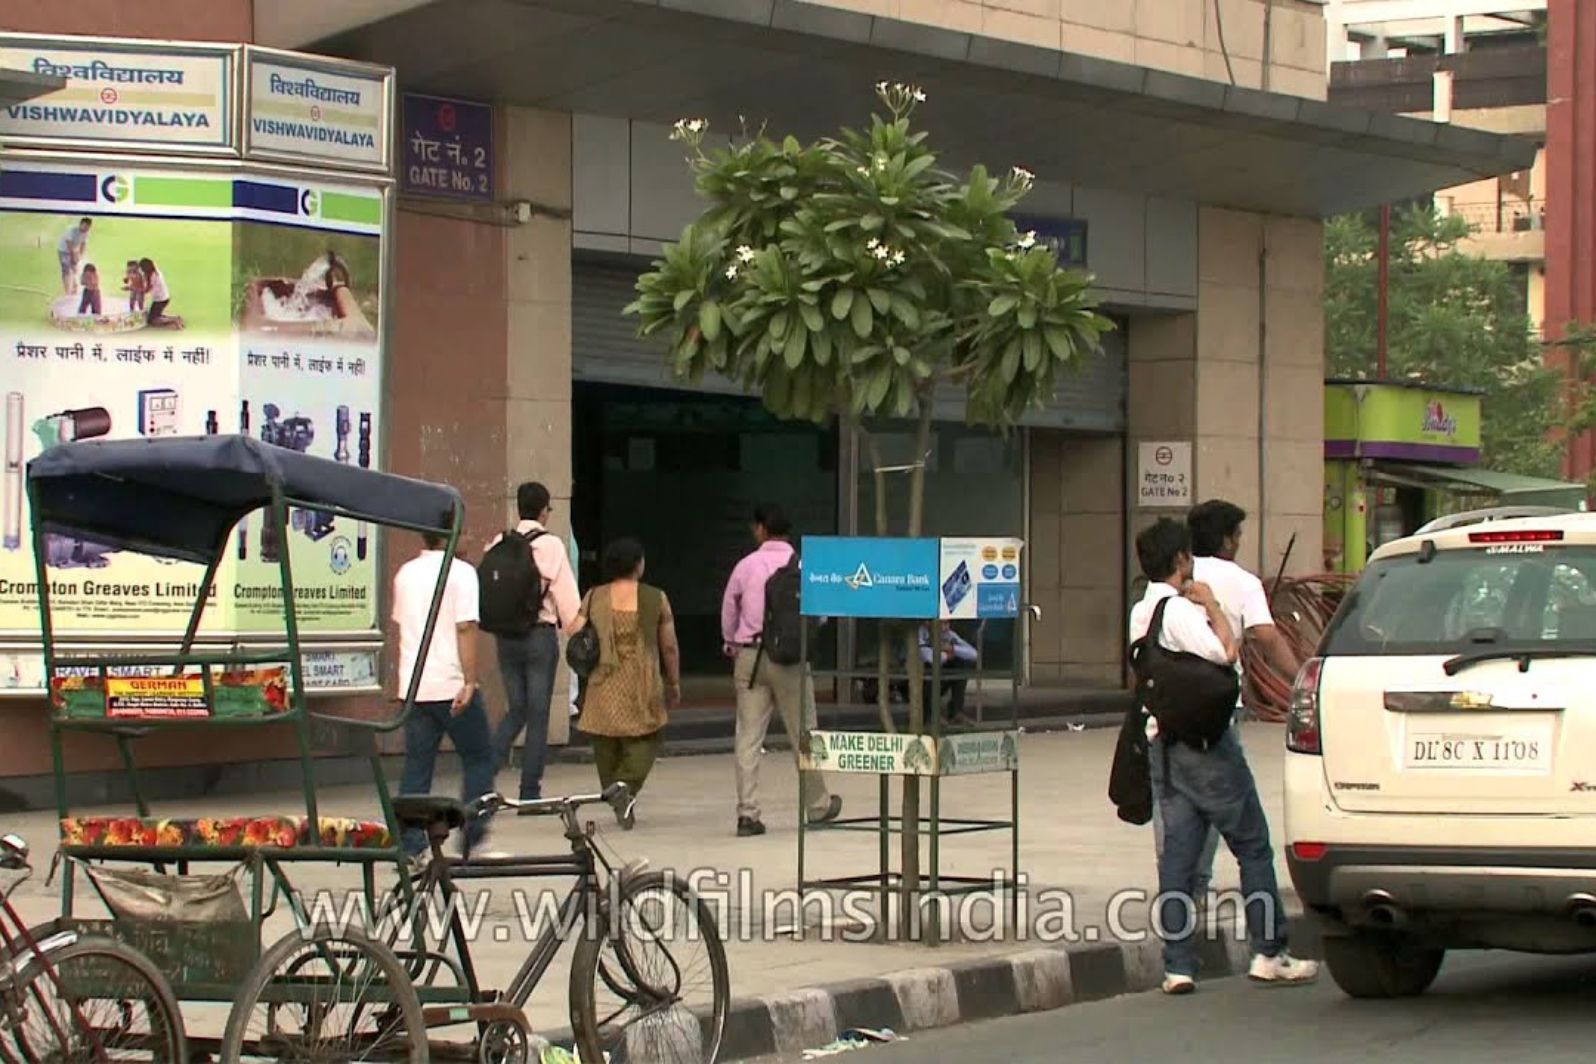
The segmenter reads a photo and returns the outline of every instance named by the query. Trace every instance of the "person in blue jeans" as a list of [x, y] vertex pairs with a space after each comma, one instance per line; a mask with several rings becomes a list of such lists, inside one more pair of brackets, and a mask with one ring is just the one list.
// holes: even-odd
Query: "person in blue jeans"
[[[532, 559], [542, 583], [536, 626], [524, 636], [495, 636], [499, 666], [506, 693], [506, 713], [493, 739], [497, 768], [507, 765], [516, 739], [525, 728], [519, 796], [523, 800], [541, 798], [551, 707], [560, 654], [560, 634], [571, 634], [579, 625], [580, 598], [575, 575], [566, 547], [545, 527], [552, 513], [551, 496], [545, 485], [530, 481], [518, 487], [517, 506], [520, 519], [514, 532], [529, 540]], [[502, 536], [489, 543], [486, 550], [497, 544]]]
[[[1314, 981], [1319, 970], [1316, 962], [1296, 959], [1287, 952], [1287, 920], [1278, 887], [1268, 826], [1256, 785], [1234, 726], [1206, 750], [1160, 737], [1156, 717], [1147, 716], [1152, 790], [1162, 825], [1158, 863], [1159, 895], [1155, 926], [1164, 941], [1165, 994], [1192, 993], [1198, 966], [1194, 895], [1206, 840], [1211, 828], [1222, 837], [1239, 863], [1251, 960], [1248, 975], [1256, 982], [1290, 986]], [[1159, 643], [1168, 650], [1195, 655], [1223, 667], [1233, 666], [1238, 652], [1238, 639], [1211, 588], [1194, 580], [1190, 532], [1184, 524], [1165, 518], [1139, 534], [1136, 543], [1138, 557], [1149, 587], [1131, 612], [1129, 632], [1133, 644], [1147, 635], [1159, 603], [1166, 601]]]
[[[444, 736], [450, 737], [463, 766], [462, 801], [470, 802], [493, 790], [494, 765], [486, 709], [477, 682], [478, 582], [473, 568], [466, 562], [445, 555], [442, 535], [424, 534], [424, 551], [400, 568], [394, 579], [392, 620], [398, 632], [398, 698], [405, 698], [414, 679], [417, 683], [416, 704], [405, 725], [405, 753], [399, 793], [410, 795], [430, 795], [438, 753]], [[421, 641], [441, 567], [449, 566], [433, 636], [424, 660], [418, 663]], [[486, 836], [486, 823], [479, 819], [467, 825], [461, 851], [468, 857], [478, 851]], [[414, 857], [427, 851], [427, 839], [419, 829], [408, 829], [401, 843], [407, 853]]]

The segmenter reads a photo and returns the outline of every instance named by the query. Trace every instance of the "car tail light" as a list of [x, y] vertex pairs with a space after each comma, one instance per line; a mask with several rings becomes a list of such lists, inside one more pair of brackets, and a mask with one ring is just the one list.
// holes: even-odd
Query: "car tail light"
[[1562, 541], [1564, 537], [1563, 530], [1513, 530], [1511, 531], [1486, 531], [1469, 533], [1469, 542], [1476, 544], [1537, 543]]
[[1286, 742], [1288, 750], [1298, 753], [1318, 755], [1322, 753], [1320, 710], [1320, 684], [1323, 662], [1322, 658], [1312, 658], [1302, 666], [1294, 685], [1287, 717]]
[[1299, 842], [1291, 844], [1292, 855], [1299, 860], [1312, 862], [1320, 860], [1327, 854], [1328, 845], [1321, 842]]

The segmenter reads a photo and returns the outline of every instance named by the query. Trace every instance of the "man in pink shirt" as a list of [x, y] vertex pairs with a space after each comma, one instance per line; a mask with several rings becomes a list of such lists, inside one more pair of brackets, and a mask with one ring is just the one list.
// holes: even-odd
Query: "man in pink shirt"
[[[800, 741], [811, 718], [809, 697], [812, 693], [805, 665], [780, 665], [759, 652], [759, 642], [764, 627], [766, 582], [790, 561], [795, 551], [789, 541], [790, 523], [779, 507], [766, 503], [755, 510], [753, 535], [759, 547], [736, 565], [723, 596], [721, 623], [725, 652], [733, 661], [736, 692], [736, 779], [738, 798], [738, 836], [757, 836], [765, 833], [757, 800], [757, 783], [762, 749], [773, 711], [778, 712], [797, 759]], [[821, 773], [801, 772], [801, 798], [810, 823], [821, 823], [835, 819], [841, 813], [841, 797], [830, 794]]]

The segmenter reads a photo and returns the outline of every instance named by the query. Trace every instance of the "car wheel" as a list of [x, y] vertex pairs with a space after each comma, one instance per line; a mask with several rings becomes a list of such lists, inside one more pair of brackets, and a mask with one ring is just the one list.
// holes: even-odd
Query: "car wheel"
[[1326, 937], [1323, 942], [1324, 959], [1333, 980], [1342, 991], [1353, 998], [1393, 998], [1419, 996], [1435, 981], [1446, 951], [1439, 948], [1418, 946], [1400, 937], [1365, 933], [1349, 937]]

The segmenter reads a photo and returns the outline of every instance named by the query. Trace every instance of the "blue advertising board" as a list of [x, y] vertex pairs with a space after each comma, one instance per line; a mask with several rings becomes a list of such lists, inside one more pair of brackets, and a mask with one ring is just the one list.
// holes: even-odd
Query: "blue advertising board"
[[1023, 215], [1016, 215], [1012, 220], [1022, 234], [1028, 231], [1035, 232], [1038, 243], [1052, 249], [1060, 265], [1064, 267], [1088, 268], [1087, 242], [1088, 226], [1085, 219], [1062, 219]]
[[406, 93], [402, 99], [403, 141], [400, 156], [401, 192], [410, 195], [489, 202], [495, 198], [494, 175], [493, 108], [487, 104]]
[[939, 539], [930, 538], [804, 537], [801, 542], [802, 589], [801, 608], [803, 615], [845, 618], [935, 619], [939, 613], [937, 576], [940, 562]]

